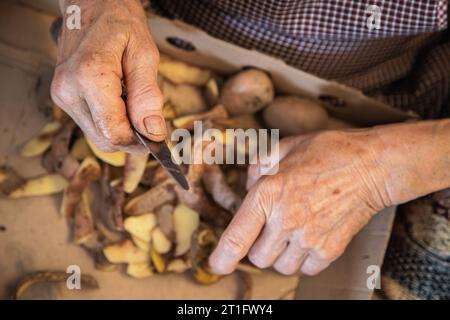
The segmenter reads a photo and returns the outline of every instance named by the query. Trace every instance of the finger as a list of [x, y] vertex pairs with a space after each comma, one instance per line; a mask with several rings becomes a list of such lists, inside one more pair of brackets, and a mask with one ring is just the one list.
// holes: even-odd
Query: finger
[[263, 175], [276, 173], [276, 166], [288, 155], [292, 148], [301, 142], [310, 137], [310, 135], [303, 136], [293, 137], [288, 137], [283, 139], [279, 142], [278, 146], [274, 148], [271, 152], [266, 155], [259, 155], [256, 164], [250, 164], [248, 168], [248, 174], [246, 187], [248, 191]]
[[253, 191], [248, 194], [240, 208], [221, 237], [217, 246], [211, 255], [209, 261], [210, 266], [215, 273], [222, 274], [228, 274], [232, 272], [238, 263], [248, 252], [264, 225], [265, 221], [265, 212], [267, 204], [262, 202], [257, 190], [253, 189]]
[[[124, 56], [123, 62], [125, 79], [127, 91], [127, 107], [130, 119], [136, 129], [142, 134], [152, 140], [157, 141], [161, 141], [165, 139], [167, 133], [166, 124], [162, 113], [163, 101], [162, 94], [157, 84], [157, 69], [159, 61], [159, 55], [157, 50], [153, 43], [147, 45], [142, 48], [142, 43], [138, 45], [129, 44]], [[140, 49], [133, 49], [137, 47]]]
[[330, 263], [330, 261], [323, 259], [322, 259], [313, 253], [310, 253], [306, 259], [301, 267], [301, 272], [305, 274], [310, 276], [315, 275], [319, 273], [328, 267]]
[[109, 144], [117, 148], [129, 145], [134, 142], [134, 136], [126, 111], [125, 103], [121, 97], [122, 88], [120, 78], [113, 72], [106, 71], [98, 73], [98, 75], [91, 79], [88, 84], [84, 84], [82, 90], [82, 94], [85, 99], [90, 111], [95, 125], [102, 134]]
[[266, 268], [272, 265], [279, 256], [286, 248], [288, 242], [287, 236], [283, 231], [282, 227], [275, 227], [268, 221], [261, 234], [251, 249], [248, 256], [250, 261], [255, 265], [260, 268]]
[[277, 259], [274, 264], [274, 268], [279, 272], [286, 275], [291, 275], [297, 272], [300, 268], [308, 256], [308, 250], [301, 248], [298, 242], [290, 242], [286, 249]]

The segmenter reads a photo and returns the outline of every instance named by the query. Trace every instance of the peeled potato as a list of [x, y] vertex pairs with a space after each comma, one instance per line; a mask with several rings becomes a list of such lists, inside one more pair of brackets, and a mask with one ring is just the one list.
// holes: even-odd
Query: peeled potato
[[126, 154], [126, 158], [124, 174], [123, 183], [124, 191], [127, 193], [133, 193], [136, 189], [144, 173], [145, 169], [148, 159], [148, 154]]
[[180, 256], [187, 252], [190, 248], [192, 235], [197, 228], [199, 224], [199, 214], [185, 205], [181, 204], [175, 208], [173, 214], [173, 218], [177, 244], [175, 252], [175, 256]]
[[168, 56], [161, 54], [160, 62], [158, 68], [159, 73], [164, 77], [168, 79], [172, 82], [176, 84], [189, 84], [193, 85], [202, 86], [206, 84], [211, 77], [211, 73], [209, 70], [200, 68], [186, 63], [181, 61], [176, 60]]
[[85, 138], [87, 143], [96, 157], [105, 162], [113, 166], [117, 167], [121, 167], [125, 165], [126, 160], [126, 156], [125, 152], [121, 151], [118, 151], [110, 153], [105, 152], [99, 149], [91, 140], [86, 137]]
[[170, 251], [172, 244], [170, 240], [168, 239], [159, 227], [157, 227], [153, 229], [152, 234], [152, 243], [153, 249], [157, 252], [161, 254], [164, 254]]
[[136, 237], [146, 242], [151, 242], [151, 233], [152, 229], [156, 226], [157, 222], [156, 216], [152, 213], [129, 217], [124, 220], [124, 229]]
[[232, 77], [225, 83], [220, 96], [220, 103], [224, 105], [229, 113], [233, 116], [255, 113], [264, 107], [274, 99], [274, 86], [269, 76], [263, 71], [256, 69], [249, 69], [240, 72]]
[[162, 89], [165, 99], [172, 105], [177, 116], [182, 116], [199, 112], [206, 111], [207, 105], [199, 88], [191, 85], [184, 84], [178, 85], [174, 85], [166, 81], [163, 85]]
[[325, 129], [327, 124], [328, 118], [327, 112], [321, 105], [314, 101], [307, 99], [294, 96], [282, 96], [274, 99], [263, 112], [263, 118], [268, 127], [274, 129], [279, 129], [281, 136], [297, 135]]
[[126, 240], [118, 243], [107, 245], [103, 248], [103, 253], [108, 260], [112, 263], [127, 263], [131, 264], [138, 263], [146, 263], [149, 259], [148, 253], [139, 249], [140, 248], [136, 247], [130, 239]]
[[183, 260], [183, 259], [178, 258], [169, 262], [166, 269], [168, 272], [181, 273], [182, 273], [190, 269], [190, 265]]
[[150, 253], [151, 247], [151, 243], [149, 242], [147, 242], [133, 235], [131, 236], [134, 243], [138, 248], [145, 252]]
[[147, 262], [142, 262], [140, 263], [132, 263], [127, 265], [127, 268], [126, 273], [132, 277], [137, 278], [145, 278], [153, 275], [154, 274], [152, 269], [149, 263]]

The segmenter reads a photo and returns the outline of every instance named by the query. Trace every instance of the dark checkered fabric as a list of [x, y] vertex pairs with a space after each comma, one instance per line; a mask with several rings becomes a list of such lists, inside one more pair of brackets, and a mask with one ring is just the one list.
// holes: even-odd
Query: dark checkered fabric
[[170, 18], [179, 19], [196, 26], [216, 37], [249, 49], [254, 49], [281, 59], [293, 66], [326, 79], [338, 81], [361, 90], [365, 93], [388, 104], [403, 110], [411, 110], [426, 118], [440, 117], [446, 110], [450, 94], [450, 38], [448, 30], [448, 0], [239, 0], [152, 0], [152, 7], [157, 13]]

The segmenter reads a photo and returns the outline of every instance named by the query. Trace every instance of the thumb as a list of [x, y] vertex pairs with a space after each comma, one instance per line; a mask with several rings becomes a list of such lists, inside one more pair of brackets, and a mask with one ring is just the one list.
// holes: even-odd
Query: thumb
[[124, 56], [123, 67], [127, 92], [127, 109], [130, 121], [139, 132], [151, 140], [156, 141], [162, 141], [166, 138], [167, 132], [166, 124], [162, 113], [163, 103], [163, 99], [162, 94], [157, 84], [157, 72], [159, 60], [159, 54], [154, 44], [150, 43], [149, 45], [142, 47], [137, 51], [133, 52], [133, 50], [128, 48]]

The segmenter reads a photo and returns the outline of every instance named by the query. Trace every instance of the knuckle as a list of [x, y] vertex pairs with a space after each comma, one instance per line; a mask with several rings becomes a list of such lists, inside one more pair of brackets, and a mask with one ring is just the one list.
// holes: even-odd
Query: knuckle
[[51, 85], [50, 92], [52, 100], [59, 106], [63, 108], [66, 104], [70, 103], [70, 91], [68, 87], [70, 85], [70, 81], [68, 78], [68, 72], [64, 69], [58, 67], [55, 72]]

